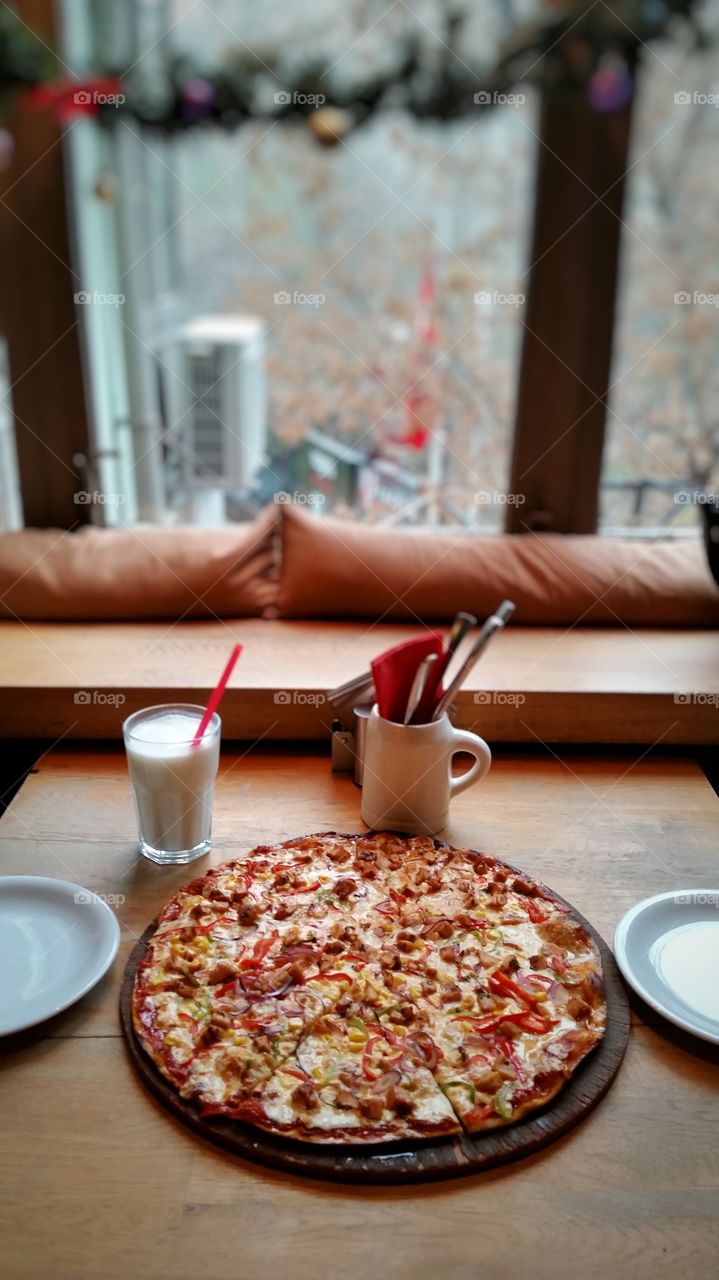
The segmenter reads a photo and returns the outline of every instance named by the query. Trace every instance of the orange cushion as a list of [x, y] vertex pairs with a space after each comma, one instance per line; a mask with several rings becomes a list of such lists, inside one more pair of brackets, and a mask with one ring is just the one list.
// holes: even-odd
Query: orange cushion
[[485, 617], [506, 596], [517, 603], [516, 622], [536, 625], [601, 624], [712, 626], [719, 625], [719, 592], [710, 575], [701, 541], [669, 539], [663, 542], [554, 534], [485, 537], [370, 527], [353, 522], [318, 518], [290, 505], [282, 507], [282, 564], [278, 605], [281, 618], [365, 618], [389, 620], [448, 620], [461, 608]]
[[0, 617], [28, 620], [105, 619], [164, 619], [257, 616], [276, 598], [276, 584], [270, 579], [275, 508], [268, 508], [255, 522], [212, 529], [166, 528], [101, 529], [88, 526], [73, 534], [55, 530], [30, 530], [0, 534]]

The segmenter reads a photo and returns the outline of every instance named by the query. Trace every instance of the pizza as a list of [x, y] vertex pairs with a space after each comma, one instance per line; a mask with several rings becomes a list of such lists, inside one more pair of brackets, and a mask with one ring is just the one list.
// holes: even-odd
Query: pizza
[[246, 857], [218, 866], [182, 889], [163, 910], [134, 977], [133, 1024], [139, 1041], [167, 1080], [205, 1116], [222, 1116], [303, 1141], [326, 1143], [377, 1143], [484, 1131], [512, 1124], [550, 1101], [605, 1033], [606, 1009], [599, 952], [585, 928], [547, 887], [491, 857], [429, 838], [382, 833], [351, 835], [325, 833], [254, 848]]

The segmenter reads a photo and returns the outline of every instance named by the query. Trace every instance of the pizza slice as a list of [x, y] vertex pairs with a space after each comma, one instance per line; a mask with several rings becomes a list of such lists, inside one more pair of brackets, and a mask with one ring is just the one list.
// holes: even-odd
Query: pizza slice
[[[542, 971], [545, 956], [538, 938], [532, 938], [532, 960], [536, 968], [512, 946], [499, 946], [496, 952], [481, 951], [481, 961], [473, 967], [474, 955], [457, 944], [443, 946], [427, 965], [436, 976], [436, 990], [421, 999], [440, 1055], [434, 1074], [469, 1133], [510, 1123], [551, 1100], [584, 1056], [598, 1043], [604, 1033], [605, 1015], [598, 953], [580, 926], [576, 926], [582, 937], [582, 952], [562, 961], [564, 977]], [[549, 959], [556, 958], [556, 944], [550, 944]]]
[[278, 1067], [241, 1116], [258, 1125], [292, 1137], [323, 1142], [383, 1142], [434, 1137], [461, 1131], [453, 1110], [418, 1051], [403, 1038], [354, 1014], [342, 1020], [331, 1013], [319, 1018], [301, 1038], [292, 1057]]

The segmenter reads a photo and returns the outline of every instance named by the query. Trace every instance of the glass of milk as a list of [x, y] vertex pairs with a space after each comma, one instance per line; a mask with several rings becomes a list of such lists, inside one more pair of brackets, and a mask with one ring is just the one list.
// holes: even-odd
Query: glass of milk
[[123, 733], [138, 819], [140, 852], [149, 859], [160, 864], [186, 864], [210, 851], [214, 779], [218, 770], [221, 719], [215, 712], [200, 742], [192, 744], [204, 711], [203, 707], [190, 704], [168, 704], [150, 707], [132, 714], [123, 724]]

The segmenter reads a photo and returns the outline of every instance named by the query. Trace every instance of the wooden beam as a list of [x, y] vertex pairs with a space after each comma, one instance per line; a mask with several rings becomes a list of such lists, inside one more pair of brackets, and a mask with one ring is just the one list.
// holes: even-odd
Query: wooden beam
[[607, 391], [609, 385], [623, 194], [630, 130], [630, 106], [607, 116], [595, 111], [580, 90], [555, 90], [544, 93], [541, 115], [535, 214], [510, 489], [525, 496], [524, 504], [507, 507], [508, 532], [539, 529], [570, 533], [596, 532]]
[[[88, 519], [88, 507], [74, 503], [75, 493], [84, 487], [73, 457], [88, 450], [88, 428], [74, 295], [82, 286], [72, 269], [66, 212], [61, 129], [49, 110], [29, 108], [20, 95], [14, 101], [9, 126], [15, 140], [15, 157], [0, 190], [0, 206], [4, 218], [3, 253], [4, 316], [8, 344], [19, 470], [26, 524], [69, 528]], [[22, 19], [52, 47], [57, 45], [53, 0], [21, 0], [18, 9]]]

